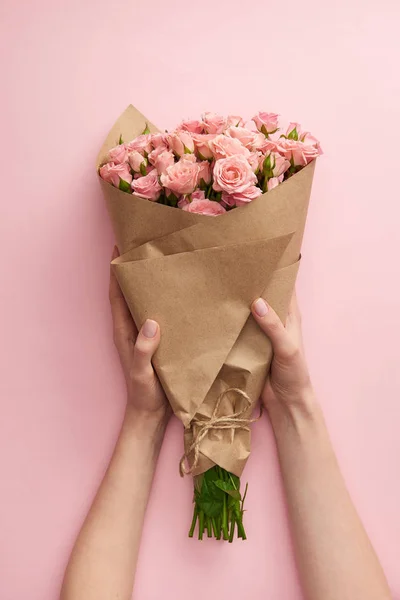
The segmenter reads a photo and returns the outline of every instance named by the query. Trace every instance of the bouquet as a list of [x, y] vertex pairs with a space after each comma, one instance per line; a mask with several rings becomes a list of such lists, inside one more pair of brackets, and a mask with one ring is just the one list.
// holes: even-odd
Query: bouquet
[[152, 362], [175, 414], [184, 426], [184, 455], [180, 463], [180, 475], [192, 474], [194, 478], [194, 513], [189, 535], [193, 536], [197, 525], [199, 540], [205, 533], [210, 537], [232, 541], [235, 535], [246, 540], [243, 522], [244, 502], [247, 490], [241, 490], [240, 477], [250, 453], [250, 425], [254, 420], [252, 414], [268, 372], [271, 358], [271, 345], [251, 316], [250, 306], [255, 297], [264, 296], [283, 320], [286, 315], [300, 262], [300, 253], [316, 158], [322, 153], [318, 140], [293, 122], [282, 132], [276, 114], [260, 112], [248, 124], [240, 117], [205, 113], [201, 119], [182, 122], [175, 131], [162, 133], [133, 107], [129, 106], [112, 128], [99, 154], [97, 165], [101, 183], [120, 253], [112, 265], [137, 327], [148, 318], [157, 319], [162, 331], [161, 344]]

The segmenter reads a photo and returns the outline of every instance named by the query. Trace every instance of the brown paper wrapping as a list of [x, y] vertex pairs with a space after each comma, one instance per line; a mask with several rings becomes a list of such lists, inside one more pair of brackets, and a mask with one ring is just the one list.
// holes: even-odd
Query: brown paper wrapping
[[[249, 417], [261, 392], [271, 361], [271, 346], [250, 314], [251, 301], [260, 296], [264, 297], [283, 320], [286, 316], [298, 271], [300, 252], [315, 166], [313, 162], [281, 185], [246, 206], [216, 217], [197, 215], [159, 204], [122, 192], [100, 179], [101, 185], [121, 255], [112, 264], [138, 329], [148, 317], [157, 320], [161, 328], [161, 344], [152, 362], [175, 414], [185, 426], [185, 449], [189, 447], [193, 439], [192, 418], [210, 418], [218, 396], [228, 388], [240, 388], [250, 397], [252, 405], [246, 412]], [[234, 431], [211, 430], [201, 444], [200, 460], [193, 474], [197, 475], [217, 464], [240, 477], [250, 452], [250, 432], [238, 429]], [[148, 126], [153, 133], [158, 129], [130, 105], [114, 125], [99, 154], [97, 167], [105, 161], [109, 150], [117, 144], [120, 134], [126, 142], [136, 137]], [[243, 407], [235, 394], [225, 394], [220, 407], [220, 415], [229, 415]]]

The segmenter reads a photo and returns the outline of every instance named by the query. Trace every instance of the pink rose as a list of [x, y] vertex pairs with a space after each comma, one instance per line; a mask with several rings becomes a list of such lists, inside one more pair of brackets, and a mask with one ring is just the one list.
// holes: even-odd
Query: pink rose
[[236, 155], [228, 158], [217, 160], [215, 163], [213, 172], [214, 178], [213, 187], [215, 191], [224, 191], [231, 194], [243, 192], [251, 185], [255, 184], [257, 181], [257, 177], [253, 172], [249, 163], [245, 157]]
[[204, 130], [205, 128], [206, 133], [211, 134], [220, 134], [226, 129], [227, 123], [226, 119], [220, 115], [210, 112], [206, 112], [203, 116]]
[[244, 126], [244, 120], [239, 116], [230, 115], [227, 117], [227, 121], [226, 126], [229, 127], [233, 126], [235, 127], [240, 126], [240, 127]]
[[263, 155], [259, 152], [251, 152], [247, 158], [247, 159], [254, 173], [258, 172], [260, 168], [260, 163], [262, 166], [263, 162]]
[[178, 202], [178, 208], [182, 208], [186, 205], [195, 200], [204, 200], [205, 198], [205, 192], [201, 190], [197, 190], [192, 193], [192, 194], [184, 196], [182, 196], [180, 200]]
[[256, 125], [257, 129], [262, 132], [266, 136], [278, 130], [278, 119], [279, 115], [274, 113], [260, 112], [251, 119], [253, 120]]
[[217, 216], [222, 214], [226, 212], [226, 210], [219, 202], [206, 199], [196, 199], [182, 207], [182, 210], [193, 213], [212, 216]]
[[185, 131], [178, 131], [168, 135], [168, 141], [170, 149], [179, 157], [183, 156], [186, 153], [194, 153], [194, 142], [192, 137], [190, 133]]
[[128, 156], [128, 161], [133, 171], [137, 172], [137, 173], [141, 171], [141, 167], [142, 165], [147, 166], [147, 160], [143, 155], [136, 151], [132, 151]]
[[175, 158], [172, 152], [167, 150], [165, 150], [159, 154], [156, 159], [154, 163], [154, 167], [159, 175], [167, 171], [168, 167], [172, 166], [175, 162]]
[[99, 173], [102, 179], [118, 188], [120, 184], [120, 179], [130, 184], [132, 181], [132, 176], [130, 172], [129, 166], [125, 163], [121, 164], [116, 164], [112, 162], [111, 163], [107, 163], [100, 168]]
[[238, 139], [246, 148], [251, 150], [257, 139], [257, 134], [243, 127], [229, 127], [224, 134], [232, 138]]
[[267, 185], [268, 192], [269, 191], [273, 189], [279, 185], [283, 180], [283, 175], [279, 176], [281, 177], [274, 177], [268, 180]]
[[313, 136], [310, 132], [302, 132], [300, 136], [300, 141], [307, 145], [310, 145], [314, 147], [318, 150], [320, 156], [323, 152], [319, 140]]
[[116, 164], [120, 164], [126, 162], [127, 158], [127, 150], [125, 144], [121, 144], [111, 149], [108, 154], [108, 160], [109, 162], [113, 162]]
[[232, 194], [228, 194], [225, 192], [222, 193], [222, 201], [226, 206], [233, 207], [239, 207], [243, 206], [247, 204], [261, 195], [262, 193], [261, 189], [253, 185], [251, 185], [242, 192]]
[[183, 155], [182, 156], [180, 159], [182, 161], [187, 161], [192, 163], [196, 163], [197, 161], [197, 159], [195, 155], [193, 154], [187, 154], [187, 153]]
[[192, 137], [194, 142], [196, 154], [203, 160], [211, 159], [214, 156], [210, 148], [210, 143], [216, 136], [216, 134], [193, 134]]
[[134, 192], [137, 196], [153, 201], [156, 201], [160, 196], [163, 187], [159, 184], [157, 172], [154, 168], [148, 175], [147, 175], [134, 180], [131, 185]]
[[158, 133], [151, 135], [151, 143], [154, 149], [160, 147], [164, 147], [162, 148], [167, 149], [168, 145], [167, 142], [167, 138], [166, 134]]
[[166, 150], [167, 150], [167, 147], [165, 146], [159, 145], [161, 146], [158, 146], [148, 154], [148, 158], [147, 156], [149, 162], [154, 165], [155, 162], [158, 156]]
[[292, 139], [280, 138], [275, 149], [295, 166], [304, 166], [320, 155], [319, 150], [313, 146], [305, 144], [303, 142]]
[[130, 142], [126, 144], [127, 151], [129, 153], [133, 151], [137, 151], [142, 154], [147, 154], [151, 152], [152, 148], [152, 134], [144, 134], [146, 135], [141, 135], [136, 138]]
[[299, 140], [301, 132], [301, 126], [299, 123], [295, 122], [291, 122], [288, 127], [286, 131], [285, 136], [291, 139], [298, 140]]
[[187, 160], [179, 160], [177, 163], [167, 168], [166, 173], [161, 174], [161, 182], [163, 186], [169, 188], [175, 195], [179, 196], [183, 194], [189, 194], [193, 192], [197, 186], [199, 171], [199, 163], [194, 163]]
[[202, 121], [198, 120], [187, 120], [185, 121], [181, 121], [183, 122], [179, 125], [178, 130], [182, 130], [187, 131], [193, 133], [202, 134], [204, 130], [204, 125]]
[[285, 157], [280, 154], [276, 152], [271, 152], [264, 157], [263, 164], [262, 168], [267, 175], [273, 177], [278, 177], [284, 174], [290, 167], [290, 162]]
[[263, 133], [259, 132], [254, 134], [256, 135], [255, 136], [252, 148], [253, 151], [258, 150], [264, 150], [266, 145], [266, 143], [268, 140]]
[[199, 185], [203, 179], [204, 183], [208, 185], [211, 181], [211, 166], [209, 162], [207, 161], [203, 161], [199, 163], [198, 162], [199, 167], [198, 182]]
[[214, 137], [214, 139], [209, 142], [209, 146], [213, 157], [217, 160], [231, 156], [240, 155], [248, 157], [250, 153], [248, 149], [242, 144], [240, 140], [233, 137], [229, 137], [225, 135], [221, 134]]

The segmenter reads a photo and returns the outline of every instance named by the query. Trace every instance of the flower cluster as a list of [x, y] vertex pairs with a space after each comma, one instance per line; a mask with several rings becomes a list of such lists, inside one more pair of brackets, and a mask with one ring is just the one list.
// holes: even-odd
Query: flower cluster
[[214, 113], [205, 113], [201, 120], [185, 120], [172, 132], [151, 134], [147, 129], [135, 139], [125, 144], [121, 138], [119, 145], [109, 151], [108, 160], [100, 169], [100, 177], [121, 190], [149, 200], [180, 208], [186, 211], [209, 215], [219, 215], [235, 207], [241, 207], [274, 188], [304, 167], [322, 153], [319, 141], [308, 132], [303, 131], [298, 123], [290, 123], [285, 132], [281, 133], [276, 113], [259, 112], [248, 125], [238, 116], [230, 116], [226, 118]]

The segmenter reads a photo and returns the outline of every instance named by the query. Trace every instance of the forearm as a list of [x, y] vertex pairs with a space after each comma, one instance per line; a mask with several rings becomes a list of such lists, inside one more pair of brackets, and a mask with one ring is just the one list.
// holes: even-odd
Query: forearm
[[133, 409], [128, 409], [114, 453], [105, 476], [76, 542], [66, 573], [61, 595], [61, 600], [108, 600], [112, 598], [131, 599], [134, 575], [145, 511], [158, 456], [165, 429], [164, 421], [135, 414]]
[[321, 411], [315, 402], [311, 402], [309, 411], [296, 410], [287, 415], [274, 415], [272, 419], [278, 450], [299, 570], [307, 600], [386, 600], [390, 598], [390, 593], [381, 567], [348, 493], [333, 450]]

